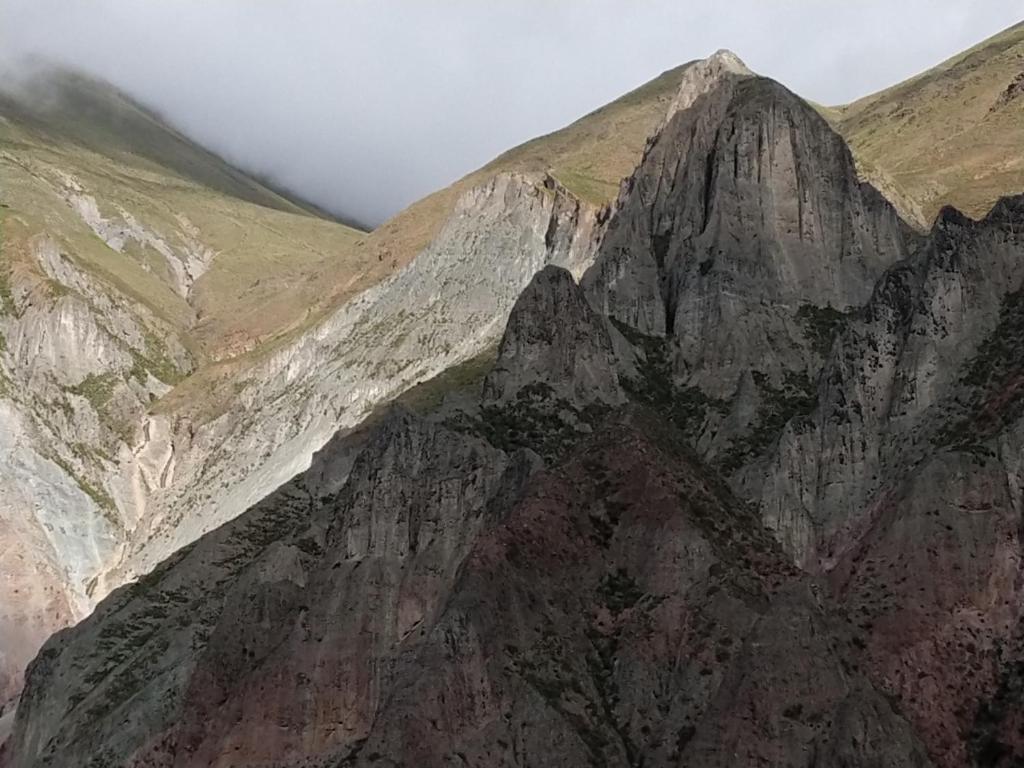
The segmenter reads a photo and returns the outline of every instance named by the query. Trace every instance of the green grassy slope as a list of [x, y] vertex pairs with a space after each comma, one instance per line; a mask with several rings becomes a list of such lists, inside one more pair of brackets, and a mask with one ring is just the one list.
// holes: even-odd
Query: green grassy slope
[[974, 217], [983, 215], [1001, 195], [1024, 191], [1024, 23], [1018, 24], [909, 80], [845, 106], [831, 108], [824, 113], [848, 140], [862, 166], [883, 172], [903, 192], [918, 203], [927, 223], [943, 205], [952, 204]]
[[72, 145], [128, 164], [171, 173], [216, 192], [256, 204], [294, 213], [305, 212], [304, 206], [273, 191], [230, 165], [216, 155], [184, 137], [159, 116], [140, 105], [111, 85], [66, 70], [40, 69], [17, 86], [11, 94], [0, 93], [0, 113], [53, 145], [66, 146]]
[[[358, 247], [366, 233], [311, 213], [303, 205], [278, 194], [192, 142], [111, 87], [73, 74], [48, 72], [29, 84], [30, 99], [16, 94], [0, 97], [0, 201], [7, 206], [5, 269], [38, 270], [29, 257], [32, 237], [57, 237], [62, 250], [81, 267], [103, 279], [117, 294], [141, 303], [171, 324], [200, 362], [234, 356], [300, 326], [321, 302], [349, 295], [373, 284], [387, 273], [387, 268]], [[122, 223], [126, 212], [146, 231], [179, 252], [202, 249], [210, 264], [184, 297], [165, 259], [153, 245], [130, 241], [119, 251], [102, 240], [75, 207], [76, 198], [94, 200], [100, 217]]]

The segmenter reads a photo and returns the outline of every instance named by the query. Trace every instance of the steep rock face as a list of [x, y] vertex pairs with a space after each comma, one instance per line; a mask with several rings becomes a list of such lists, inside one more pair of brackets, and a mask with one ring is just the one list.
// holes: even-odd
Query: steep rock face
[[1021, 359], [1022, 307], [1024, 197], [1002, 200], [984, 220], [975, 222], [951, 210], [944, 211], [920, 254], [884, 277], [870, 302], [839, 334], [823, 374], [820, 404], [808, 418], [785, 429], [759, 497], [765, 519], [806, 568], [825, 571], [860, 619], [877, 684], [907, 702], [909, 714], [945, 766], [1024, 757], [1019, 737], [1003, 727], [1022, 711], [1019, 697], [1000, 688], [1013, 679], [1020, 650], [1020, 556], [1022, 453]]
[[691, 108], [674, 116], [649, 149], [610, 225], [594, 267], [583, 282], [596, 307], [645, 335], [671, 337], [675, 373], [715, 397], [731, 398], [752, 367], [780, 384], [786, 371], [802, 372], [812, 354], [795, 314], [803, 304], [842, 311], [865, 303], [879, 274], [905, 255], [901, 226], [894, 212], [872, 188], [859, 184], [853, 161], [841, 138], [806, 104], [776, 83], [759, 78], [725, 75], [713, 89], [696, 98]]
[[1014, 356], [1007, 350], [1018, 334], [1019, 295], [1024, 274], [1024, 242], [1019, 233], [1022, 199], [1002, 201], [985, 220], [976, 223], [951, 210], [944, 212], [918, 255], [885, 275], [867, 306], [840, 324], [829, 362], [819, 376], [818, 405], [806, 418], [785, 431], [759, 491], [760, 472], [749, 473], [751, 491], [761, 496], [765, 517], [789, 539], [788, 547], [803, 564], [829, 567], [851, 542], [850, 531], [869, 525], [875, 504], [934, 450], [973, 442], [993, 429], [992, 418], [1005, 419], [1016, 392]]
[[515, 302], [499, 348], [497, 364], [484, 383], [484, 404], [507, 404], [522, 396], [525, 387], [544, 388], [545, 394], [577, 407], [592, 403], [619, 404], [625, 399], [618, 383], [614, 347], [608, 322], [592, 310], [570, 273], [551, 265], [538, 273]]
[[[780, 358], [792, 370], [806, 365], [806, 387], [794, 393], [754, 378], [774, 398], [750, 409], [741, 384], [736, 397], [720, 406], [681, 387], [668, 353], [673, 339], [661, 343], [617, 318], [633, 349], [617, 349], [648, 381], [626, 386], [631, 396], [664, 407], [675, 422], [683, 424], [699, 449], [729, 475], [735, 489], [754, 502], [791, 557], [806, 569], [828, 574], [835, 600], [846, 607], [858, 628], [853, 642], [866, 649], [867, 674], [882, 691], [901, 700], [933, 757], [942, 765], [1005, 764], [1024, 755], [1015, 724], [1021, 722], [1020, 641], [1021, 413], [1021, 358], [1024, 198], [1006, 198], [979, 222], [947, 209], [926, 240], [908, 239], [905, 258], [882, 274], [861, 307], [850, 304], [845, 312], [815, 306], [794, 315], [808, 350]], [[758, 421], [758, 434], [743, 449], [714, 454], [701, 431], [707, 408], [722, 407], [725, 422], [744, 412]], [[593, 272], [601, 270], [619, 220], [614, 218]], [[692, 307], [705, 322], [708, 301]], [[567, 370], [563, 388], [577, 383]]]
[[[880, 688], [904, 702], [904, 709], [940, 765], [999, 764], [985, 760], [985, 749], [1005, 749], [1008, 765], [1024, 756], [1018, 735], [986, 734], [985, 714], [998, 696], [1001, 673], [1020, 652], [1021, 590], [1021, 509], [1019, 495], [1007, 483], [1019, 484], [1021, 422], [1016, 422], [1012, 447], [1004, 443], [998, 456], [983, 457], [960, 452], [943, 452], [926, 460], [878, 506], [879, 518], [859, 543], [857, 551], [846, 554], [829, 576], [841, 598], [860, 624], [869, 674]], [[1015, 474], [1009, 477], [1003, 461], [1012, 456]], [[1019, 715], [1022, 703], [1019, 697], [1010, 705]]]
[[[704, 400], [689, 430], [699, 449], [727, 473], [735, 489], [759, 506], [765, 520], [798, 565], [829, 575], [834, 599], [846, 607], [859, 628], [854, 642], [866, 648], [866, 671], [878, 688], [901, 701], [933, 758], [941, 765], [1008, 764], [1024, 755], [1014, 724], [1020, 722], [1020, 543], [1021, 328], [1024, 198], [1007, 198], [978, 222], [947, 208], [926, 240], [909, 239], [905, 258], [882, 274], [869, 295], [853, 296], [843, 312], [814, 305], [796, 317], [813, 354], [795, 348], [776, 359], [791, 371], [806, 366], [807, 383], [794, 393], [769, 382], [764, 366], [779, 349], [777, 330], [763, 356], [751, 356], [762, 403], [750, 410], [742, 383], [735, 397], [722, 405], [723, 425], [746, 409], [758, 428], [747, 442], [718, 454], [702, 431]], [[670, 378], [677, 373], [664, 351], [674, 339], [659, 344], [625, 327], [643, 354], [657, 353], [665, 405], [684, 424], [691, 415]], [[685, 303], [701, 328], [718, 320], [714, 300]], [[646, 305], [658, 311], [653, 268], [638, 290], [656, 298]], [[594, 271], [599, 273], [619, 223], [614, 219]], [[795, 299], [814, 294], [813, 284], [793, 293]], [[760, 233], [741, 242], [756, 248]], [[700, 358], [707, 375], [720, 371]], [[642, 324], [645, 314], [620, 315]], [[607, 307], [616, 310], [614, 283]], [[637, 393], [651, 401], [651, 387]]]
[[[482, 440], [398, 414], [376, 429], [341, 492], [321, 497], [313, 470], [165, 564], [145, 581], [112, 594], [86, 622], [53, 638], [33, 665], [13, 738], [3, 756], [9, 766], [77, 765], [90, 760], [119, 765], [209, 766], [368, 765], [384, 760], [409, 764], [552, 765], [600, 763], [611, 765], [757, 765], [815, 758], [811, 765], [930, 765], [913, 730], [859, 672], [848, 624], [821, 604], [815, 588], [787, 563], [757, 518], [678, 444], [678, 436], [641, 412], [628, 410], [606, 422], [556, 467], [536, 475], [530, 454], [497, 452]], [[333, 443], [316, 464], [329, 466]]]
[[[821, 375], [835, 336], [859, 308], [867, 304], [885, 271], [924, 247], [875, 190], [859, 181], [852, 157], [842, 140], [812, 108], [772, 81], [726, 72], [666, 124], [625, 189], [593, 265], [582, 281], [592, 303], [619, 324], [638, 350], [638, 376], [625, 376], [632, 396], [673, 409], [674, 420], [689, 433], [700, 453], [732, 478], [734, 487], [750, 499], [761, 496], [765, 461], [781, 461], [768, 483], [795, 484], [791, 494], [776, 503], [779, 491], [766, 489], [765, 515], [800, 564], [814, 558], [817, 523], [802, 512], [806, 484], [820, 481], [832, 513], [843, 527], [863, 509], [863, 499], [814, 474], [821, 455], [812, 435], [800, 444], [808, 457], [806, 480], [785, 452], [775, 459], [774, 446], [788, 424], [813, 413], [827, 377]], [[863, 335], [868, 344], [878, 341], [881, 321]], [[848, 474], [852, 467], [836, 464], [835, 472]]]
[[[721, 464], [739, 492], [751, 500], [792, 559], [805, 569], [827, 576], [826, 602], [839, 606], [852, 623], [849, 642], [864, 652], [858, 662], [875, 688], [899, 704], [937, 765], [1010, 765], [1024, 757], [1024, 747], [1015, 729], [1024, 717], [1021, 677], [1021, 556], [1024, 401], [1021, 397], [1024, 368], [1019, 352], [1024, 326], [1024, 240], [1024, 196], [1002, 200], [985, 219], [976, 222], [948, 209], [929, 236], [909, 257], [883, 274], [863, 308], [821, 318], [820, 370], [812, 370], [813, 394], [788, 413], [784, 400], [767, 425], [775, 430], [757, 454], [748, 453], [735, 465]], [[662, 389], [626, 391], [662, 408], [674, 422], [687, 424], [686, 390], [673, 389], [660, 345], [621, 323], [623, 334], [635, 347], [616, 350], [648, 376], [660, 376]], [[565, 370], [564, 388], [584, 380]], [[871, 764], [862, 754], [849, 764]]]
[[905, 721], [855, 672], [840, 622], [821, 609], [812, 590], [786, 565], [754, 518], [694, 461], [678, 454], [659, 426], [640, 414], [628, 413], [602, 428], [559, 467], [537, 478], [525, 497], [498, 526], [480, 535], [444, 615], [405, 662], [390, 708], [379, 717], [365, 744], [351, 756], [353, 765], [371, 764], [375, 755], [414, 765], [442, 765], [457, 757], [469, 765], [748, 765], [801, 763], [811, 765], [928, 765], [924, 750]]
[[535, 464], [525, 452], [509, 457], [479, 439], [460, 435], [397, 413], [385, 421], [361, 453], [342, 492], [321, 494], [333, 481], [321, 473], [335, 447], [329, 445], [317, 466], [240, 517], [182, 552], [144, 580], [115, 592], [80, 626], [57, 635], [35, 663], [29, 676], [62, 687], [58, 698], [39, 697], [42, 686], [25, 691], [20, 710], [41, 720], [24, 734], [16, 764], [80, 765], [89, 759], [136, 765], [262, 764], [326, 752], [362, 738], [387, 695], [395, 650], [434, 622], [475, 533], [513, 499]]
[[[0, 633], [5, 639], [0, 665], [0, 702], [18, 693], [23, 668], [49, 633], [85, 615], [92, 606], [96, 575], [117, 556], [137, 513], [135, 499], [116, 483], [119, 456], [150, 400], [169, 389], [153, 372], [191, 365], [189, 356], [160, 319], [84, 272], [53, 238], [39, 236], [20, 243], [26, 249], [18, 270], [0, 274], [0, 395], [0, 534], [6, 554], [0, 587]], [[5, 222], [5, 236], [17, 243], [17, 223]], [[153, 342], [157, 332], [165, 334], [166, 342]]]
[[[1021, 719], [1020, 679], [1021, 365], [1017, 351], [1021, 330], [1024, 198], [1004, 198], [979, 222], [946, 208], [927, 237], [907, 236], [871, 190], [857, 184], [845, 148], [812, 117], [792, 118], [787, 144], [795, 149], [808, 137], [812, 155], [836, 143], [836, 174], [814, 173], [815, 181], [757, 187], [744, 199], [741, 185], [723, 203], [721, 162], [743, 169], [742, 143], [730, 150], [715, 142], [696, 153], [702, 131], [732, 137], [744, 129], [714, 110], [745, 112], [732, 101], [743, 87], [761, 115], [784, 114], [777, 99], [750, 79], [725, 84], [704, 97], [703, 117], [689, 129], [695, 143], [688, 143], [664, 165], [674, 174], [696, 165], [688, 185], [674, 189], [656, 171], [644, 187], [644, 171], [673, 125], [653, 144], [584, 281], [595, 305], [610, 313], [637, 348], [643, 380], [626, 389], [645, 402], [661, 402], [742, 495], [753, 502], [796, 564], [828, 575], [834, 600], [845, 606], [858, 627], [855, 643], [866, 648], [866, 673], [883, 692], [898, 699], [939, 765], [1010, 764], [1024, 754], [1015, 726]], [[741, 224], [730, 243], [715, 231], [715, 208], [743, 200], [724, 221]], [[710, 230], [727, 246], [710, 254], [691, 233]], [[723, 271], [715, 291], [686, 291]], [[831, 195], [806, 192], [830, 179], [841, 179]], [[819, 206], [815, 219], [833, 226], [803, 227], [804, 212]], [[731, 88], [727, 107], [708, 99]], [[676, 120], [697, 120], [701, 102]], [[760, 180], [786, 178], [760, 166]], [[794, 151], [798, 167], [809, 168], [808, 155]], [[771, 256], [750, 265], [752, 253]]]

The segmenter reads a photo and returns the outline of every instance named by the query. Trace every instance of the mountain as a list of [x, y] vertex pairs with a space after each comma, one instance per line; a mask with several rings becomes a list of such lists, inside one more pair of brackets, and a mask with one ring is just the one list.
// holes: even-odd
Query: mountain
[[[294, 381], [308, 406], [307, 425], [290, 434], [295, 454], [321, 448], [296, 476], [204, 535], [185, 517], [163, 530], [195, 539], [136, 582], [116, 589], [83, 622], [52, 637], [34, 661], [0, 763], [6, 766], [615, 765], [1008, 766], [1024, 760], [1020, 535], [1024, 462], [1020, 297], [1024, 286], [1024, 195], [1003, 197], [981, 218], [944, 206], [926, 233], [904, 222], [890, 202], [861, 178], [848, 145], [814, 107], [722, 53], [684, 69], [677, 93], [611, 208], [594, 208], [550, 174], [503, 173], [463, 194], [453, 215], [418, 258], [335, 315], [322, 332], [273, 352], [274, 371], [241, 390], [252, 422], [223, 445], [236, 459], [256, 433], [278, 433], [295, 421]], [[407, 393], [408, 408], [369, 409], [401, 388], [394, 377], [427, 378], [439, 360], [446, 380]], [[349, 412], [319, 413], [361, 382], [375, 391], [348, 396]], [[509, 307], [492, 366], [480, 358]]]
[[511, 304], [535, 271], [551, 261], [583, 271], [603, 215], [600, 204], [614, 196], [619, 178], [630, 173], [674, 96], [684, 69], [680, 67], [565, 129], [514, 151], [367, 234], [324, 217], [225, 163], [110, 86], [63, 70], [41, 69], [27, 82], [6, 84], [0, 100], [0, 527], [4, 548], [0, 602], [0, 702], [18, 694], [23, 668], [49, 634], [84, 617], [108, 590], [141, 574], [181, 546], [238, 514], [308, 465], [310, 456], [340, 428], [355, 427], [383, 401], [453, 365], [492, 354]]
[[1024, 23], [1018, 24], [914, 78], [880, 92], [825, 112], [838, 130], [845, 136], [868, 178], [882, 178], [882, 189], [905, 203], [901, 209], [927, 228], [942, 206], [950, 203], [971, 216], [982, 217], [1003, 194], [1024, 189], [1024, 163], [1018, 150], [1024, 143]]

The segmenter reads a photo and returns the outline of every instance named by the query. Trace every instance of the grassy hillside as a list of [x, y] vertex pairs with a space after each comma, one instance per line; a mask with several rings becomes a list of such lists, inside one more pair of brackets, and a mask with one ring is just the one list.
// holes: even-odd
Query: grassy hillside
[[847, 140], [869, 177], [876, 171], [893, 182], [896, 194], [905, 194], [919, 205], [923, 219], [929, 223], [942, 205], [952, 204], [974, 217], [983, 215], [1001, 195], [1024, 191], [1024, 23], [1019, 24], [909, 80], [845, 106], [836, 107], [823, 111]]
[[158, 172], [170, 172], [184, 179], [231, 197], [293, 213], [304, 212], [301, 206], [269, 189], [181, 135], [157, 115], [143, 107], [112, 86], [66, 70], [40, 69], [18, 83], [10, 94], [0, 93], [0, 113], [54, 146], [75, 146], [129, 165], [148, 168]]
[[[193, 143], [112, 87], [65, 72], [46, 72], [11, 95], [0, 96], [0, 200], [7, 208], [5, 269], [39, 270], [29, 257], [33, 237], [56, 237], [62, 250], [81, 267], [102, 278], [120, 295], [142, 303], [171, 324], [200, 361], [235, 356], [306, 323], [311, 311], [323, 301], [341, 299], [378, 281], [388, 269], [360, 247], [367, 234], [321, 216], [268, 188]], [[197, 278], [184, 291], [161, 247], [180, 254], [197, 253], [206, 263]], [[93, 203], [103, 226], [126, 229], [130, 220], [142, 234], [114, 247], [81, 210]]]

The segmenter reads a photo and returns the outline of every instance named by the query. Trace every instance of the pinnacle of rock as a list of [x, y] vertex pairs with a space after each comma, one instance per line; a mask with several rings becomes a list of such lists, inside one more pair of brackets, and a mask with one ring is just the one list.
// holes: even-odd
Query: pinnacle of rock
[[726, 49], [721, 49], [705, 59], [696, 62], [686, 69], [676, 95], [665, 117], [666, 123], [677, 113], [690, 107], [698, 97], [710, 91], [724, 78], [730, 76], [745, 77], [755, 75], [736, 54]]
[[704, 63], [710, 66], [720, 67], [725, 70], [733, 72], [737, 74], [754, 74], [746, 65], [739, 56], [730, 50], [723, 48], [718, 50], [713, 54], [705, 59]]

